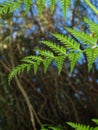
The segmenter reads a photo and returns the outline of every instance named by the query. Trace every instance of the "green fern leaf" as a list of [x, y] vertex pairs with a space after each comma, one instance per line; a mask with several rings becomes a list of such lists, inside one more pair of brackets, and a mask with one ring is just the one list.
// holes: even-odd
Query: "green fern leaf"
[[75, 52], [77, 53], [72, 53], [68, 54], [68, 57], [70, 61], [71, 67], [71, 73], [72, 73], [75, 66], [75, 65], [81, 56], [81, 52]]
[[66, 28], [72, 35], [81, 41], [85, 44], [89, 44], [87, 45], [96, 43], [97, 39], [90, 36], [90, 34], [86, 34], [86, 33], [74, 30], [70, 28]]
[[55, 56], [55, 60], [57, 64], [58, 71], [58, 75], [61, 73], [62, 67], [64, 60], [66, 57], [67, 56]]
[[25, 6], [26, 4], [26, 9], [25, 14], [27, 14], [30, 9], [32, 4], [32, 0], [24, 0]]
[[88, 64], [88, 70], [89, 72], [91, 68], [93, 63], [94, 63], [95, 59], [98, 58], [98, 47], [94, 48], [89, 48], [85, 49], [85, 52], [87, 56]]
[[79, 44], [72, 39], [70, 41], [70, 38], [66, 36], [59, 34], [52, 34], [52, 35], [64, 44], [68, 49], [73, 50], [79, 50], [80, 46], [80, 44]]
[[[35, 58], [33, 62], [31, 59], [27, 58], [26, 59], [24, 58], [23, 57], [22, 61], [28, 63], [28, 65], [32, 65], [33, 65], [34, 69], [34, 76], [36, 74], [39, 66], [41, 62], [42, 61], [35, 61]], [[29, 72], [31, 68], [30, 67], [30, 66], [27, 68], [27, 72]]]
[[57, 44], [50, 41], [42, 41], [40, 42], [46, 45], [52, 49], [55, 53], [58, 53], [56, 54], [63, 56], [61, 55], [66, 55], [66, 50], [63, 46], [57, 45]]
[[32, 66], [32, 64], [28, 64], [27, 69], [27, 73], [31, 70]]
[[25, 57], [21, 60], [24, 62], [28, 62], [27, 63], [33, 64], [34, 68], [34, 76], [36, 74], [39, 66], [42, 61], [43, 63], [43, 59], [39, 56], [31, 56], [33, 55]]
[[90, 127], [88, 124], [88, 126], [81, 124], [79, 124], [71, 122], [67, 122], [67, 124], [71, 126], [71, 127], [76, 129], [77, 130], [93, 130], [93, 127]]
[[40, 64], [40, 62], [36, 62], [32, 65], [34, 65], [34, 75], [36, 75], [38, 68]]
[[49, 126], [48, 128], [52, 130], [62, 130], [62, 128], [57, 126]]
[[[32, 60], [28, 58], [24, 58], [20, 61], [28, 63], [27, 73], [28, 72], [29, 72], [31, 68], [31, 65], [33, 65], [33, 67], [35, 63], [36, 65], [36, 61], [32, 61]], [[33, 68], [36, 69], [35, 67]], [[35, 75], [35, 70], [34, 73]], [[37, 71], [38, 70], [36, 70], [36, 71]]]
[[22, 0], [17, 1], [19, 2], [14, 2], [14, 0], [9, 0], [11, 1], [5, 2], [2, 4], [0, 4], [0, 15], [2, 15], [7, 14], [12, 12], [18, 8], [20, 8], [22, 2], [20, 1]]
[[27, 58], [27, 59], [24, 58], [20, 61], [32, 64], [34, 64], [34, 61], [31, 60]]
[[46, 58], [43, 63], [44, 67], [44, 72], [46, 75], [46, 72], [49, 66], [53, 60], [52, 58]]
[[27, 70], [30, 69], [31, 66], [27, 64], [22, 64], [17, 66], [13, 69], [12, 70], [8, 77], [8, 81], [10, 84], [10, 82], [14, 76], [18, 75], [22, 72], [27, 68]]
[[22, 61], [26, 61], [30, 60], [33, 61], [42, 62], [44, 60], [39, 56], [29, 55], [31, 56], [27, 56], [22, 59]]
[[98, 125], [98, 119], [92, 119], [92, 121]]
[[38, 0], [37, 3], [38, 8], [39, 12], [39, 16], [42, 16], [43, 9], [45, 5], [46, 1], [47, 0]]
[[46, 73], [47, 69], [51, 63], [53, 61], [54, 57], [53, 53], [49, 51], [37, 49], [37, 50], [34, 51], [38, 51], [40, 55], [44, 56], [45, 60], [43, 61], [44, 69], [44, 73]]
[[36, 50], [39, 54], [40, 55], [41, 55], [48, 58], [54, 58], [54, 54], [50, 51], [45, 50], [35, 49], [35, 52]]
[[67, 10], [70, 5], [71, 0], [60, 0], [60, 1], [62, 5], [63, 10], [64, 18], [66, 18], [66, 14]]
[[95, 35], [96, 33], [98, 37], [98, 24], [97, 24], [93, 22], [92, 22], [86, 18], [84, 18], [85, 22], [88, 23], [90, 31], [94, 33]]
[[50, 7], [51, 13], [53, 13], [55, 6], [56, 0], [50, 0]]
[[92, 130], [98, 130], [98, 127], [96, 127]]

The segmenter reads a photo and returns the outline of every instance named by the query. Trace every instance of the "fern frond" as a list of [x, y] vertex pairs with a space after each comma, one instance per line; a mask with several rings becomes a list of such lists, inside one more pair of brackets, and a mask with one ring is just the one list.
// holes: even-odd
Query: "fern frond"
[[98, 119], [92, 119], [93, 122], [97, 124], [95, 125], [98, 125]]
[[84, 20], [87, 24], [88, 23], [90, 31], [93, 32], [93, 33], [98, 35], [98, 24], [97, 24], [93, 22], [92, 22], [86, 18], [84, 18]]
[[58, 72], [58, 76], [61, 72], [64, 60], [66, 57], [67, 56], [55, 56], [55, 60], [57, 64]]
[[65, 58], [66, 58], [65, 54], [64, 56], [54, 56], [54, 54], [52, 52], [44, 50], [37, 49], [37, 51], [38, 51], [40, 55], [44, 56], [45, 58], [43, 62], [44, 68], [44, 73], [46, 73], [47, 69], [53, 60], [55, 60], [57, 65], [58, 71], [58, 73], [59, 75], [62, 69], [62, 66]]
[[81, 124], [71, 122], [67, 122], [67, 124], [71, 126], [71, 127], [76, 129], [77, 130], [93, 130], [93, 127], [90, 127], [88, 124], [88, 126]]
[[62, 5], [64, 17], [65, 19], [66, 17], [67, 10], [70, 5], [71, 0], [60, 0], [60, 1]]
[[[25, 14], [27, 14], [33, 2], [31, 1], [33, 0], [21, 0], [13, 1], [15, 0], [11, 0], [7, 1], [2, 3], [4, 4], [0, 4], [0, 15], [2, 15], [10, 13], [14, 11], [19, 8], [20, 8], [20, 7], [23, 2], [26, 6], [26, 9]], [[70, 4], [70, 1], [72, 0], [60, 0], [60, 2], [61, 2], [64, 14], [64, 17], [66, 17], [66, 11], [68, 8]], [[45, 7], [46, 0], [37, 0], [37, 4], [39, 12], [39, 15], [40, 17], [43, 11], [44, 5]], [[50, 2], [49, 3], [51, 12], [53, 13], [55, 6], [56, 0], [50, 0]]]
[[34, 75], [36, 75], [38, 68], [40, 64], [40, 62], [36, 62], [33, 64], [34, 68]]
[[9, 81], [9, 84], [13, 77], [15, 77], [17, 75], [18, 75], [26, 69], [27, 69], [27, 73], [31, 68], [32, 64], [21, 64], [19, 65], [12, 69], [12, 70], [8, 77], [8, 83]]
[[[52, 52], [44, 50], [37, 49], [37, 51], [40, 53], [38, 54], [45, 57], [43, 58], [45, 58], [43, 62], [44, 68], [44, 73], [46, 73], [47, 69], [53, 60], [54, 58], [54, 54]], [[35, 49], [35, 51], [36, 51], [36, 50]]]
[[39, 52], [39, 55], [41, 55], [48, 58], [52, 58], [53, 60], [54, 56], [54, 55], [51, 51], [45, 50], [36, 49], [34, 50]]
[[46, 72], [49, 66], [53, 60], [52, 58], [46, 58], [43, 63], [44, 67], [44, 72], [46, 75]]
[[38, 8], [39, 12], [39, 16], [41, 16], [43, 11], [44, 5], [45, 7], [46, 0], [38, 0], [37, 3]]
[[34, 60], [33, 62], [32, 60], [23, 58], [21, 61], [26, 63], [33, 64], [34, 64]]
[[73, 50], [79, 50], [80, 46], [80, 44], [76, 42], [72, 39], [71, 39], [68, 37], [61, 34], [52, 34], [52, 35], [64, 44], [68, 49]]
[[18, 75], [26, 69], [27, 69], [27, 71], [28, 73], [33, 65], [34, 67], [34, 75], [35, 75], [37, 71], [40, 64], [43, 60], [42, 58], [37, 56], [31, 56], [33, 55], [25, 57], [21, 60], [23, 63], [17, 66], [13, 69], [12, 70], [8, 77], [8, 82], [10, 82], [14, 76]]
[[42, 41], [40, 42], [46, 45], [52, 49], [55, 53], [58, 53], [56, 54], [63, 56], [61, 55], [66, 55], [66, 49], [64, 47], [50, 41]]
[[31, 56], [27, 56], [22, 59], [22, 61], [26, 60], [25, 61], [29, 60], [33, 61], [42, 62], [44, 60], [39, 56], [29, 55]]
[[26, 15], [29, 10], [32, 4], [32, 0], [27, 1], [29, 0], [22, 0], [24, 1], [19, 0], [17, 1], [11, 0], [7, 2], [3, 2], [3, 4], [0, 4], [0, 15], [2, 15], [10, 13], [14, 11], [19, 8], [20, 8], [20, 7], [23, 2], [26, 6], [26, 9], [25, 14], [26, 12]]
[[89, 35], [91, 34], [87, 34], [83, 32], [74, 30], [70, 28], [66, 28], [72, 35], [78, 39], [84, 43], [82, 44], [89, 44], [87, 45], [92, 44], [94, 44], [97, 40], [97, 38], [94, 38]]
[[71, 66], [70, 64], [71, 68], [71, 73], [72, 73], [75, 66], [75, 65], [79, 59], [80, 57], [81, 59], [81, 52], [75, 52], [77, 53], [72, 53], [68, 54], [68, 56]]
[[42, 125], [41, 126], [41, 130], [62, 130], [62, 126], [53, 126], [44, 124]]
[[18, 8], [20, 8], [21, 2], [22, 4], [21, 0], [20, 0], [17, 2], [13, 1], [15, 0], [11, 0], [7, 2], [5, 2], [2, 4], [0, 4], [0, 15], [2, 15], [7, 14], [12, 12]]
[[56, 0], [50, 0], [50, 7], [51, 13], [53, 13], [55, 6]]
[[26, 9], [25, 14], [27, 14], [30, 9], [32, 4], [32, 0], [24, 0], [25, 6], [26, 4]]
[[92, 130], [98, 130], [98, 127], [96, 127]]
[[88, 70], [89, 72], [91, 68], [93, 63], [94, 63], [95, 59], [98, 58], [98, 47], [94, 48], [88, 48], [84, 50], [87, 56], [88, 64]]
[[28, 63], [33, 64], [34, 68], [34, 76], [36, 74], [39, 66], [42, 61], [43, 63], [43, 59], [39, 56], [31, 56], [33, 55], [25, 57], [21, 60], [24, 62]]
[[53, 130], [62, 130], [62, 127], [56, 126], [49, 126], [48, 129]]

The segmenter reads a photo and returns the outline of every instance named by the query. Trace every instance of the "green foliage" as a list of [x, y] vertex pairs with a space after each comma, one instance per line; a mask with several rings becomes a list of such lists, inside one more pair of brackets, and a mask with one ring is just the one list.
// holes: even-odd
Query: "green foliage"
[[98, 24], [95, 23], [90, 21], [86, 18], [84, 18], [85, 22], [89, 24], [89, 28], [91, 32], [95, 34], [95, 36], [98, 36], [98, 31], [97, 27], [98, 29]]
[[86, 44], [89, 45], [95, 43], [97, 39], [90, 36], [90, 34], [86, 34], [86, 33], [74, 30], [70, 28], [66, 28], [72, 35], [82, 42], [84, 43], [82, 44]]
[[44, 0], [38, 0], [37, 2], [39, 13], [39, 15], [41, 15], [45, 4], [47, 2]]
[[[32, 69], [30, 68], [33, 64], [34, 68], [34, 74], [36, 74], [37, 70], [42, 62], [44, 68], [44, 72], [45, 74], [49, 66], [52, 62], [53, 61], [55, 61], [57, 65], [58, 71], [58, 75], [61, 72], [64, 60], [67, 58], [69, 59], [71, 71], [72, 72], [75, 66], [75, 65], [82, 56], [84, 54], [86, 54], [86, 57], [88, 61], [88, 70], [89, 72], [94, 62], [98, 57], [98, 50], [97, 39], [96, 34], [93, 38], [89, 35], [91, 34], [86, 34], [86, 33], [70, 29], [71, 28], [67, 28], [68, 31], [74, 36], [78, 39], [81, 40], [79, 41], [85, 44], [83, 45], [86, 45], [84, 49], [80, 47], [80, 43], [75, 41], [74, 39], [70, 39], [70, 38], [61, 34], [56, 34], [58, 33], [52, 34], [59, 42], [60, 40], [60, 44], [55, 43], [51, 41], [41, 41], [41, 43], [47, 46], [51, 49], [50, 51], [38, 49], [34, 51], [37, 51], [39, 54], [39, 56], [28, 56], [24, 58], [23, 57], [22, 63], [20, 66], [14, 68], [9, 75], [9, 82], [11, 81], [13, 77], [17, 74], [21, 74], [19, 73], [22, 72], [24, 68], [27, 68], [27, 70], [29, 70]], [[27, 65], [29, 65], [29, 69], [26, 66], [22, 66], [22, 64], [25, 65], [23, 64], [27, 63]], [[91, 24], [89, 25], [92, 26], [91, 22], [90, 21], [86, 19], [87, 22]]]
[[32, 4], [32, 0], [27, 1], [29, 0], [24, 0], [25, 6], [26, 4], [26, 9], [25, 13], [27, 14], [29, 10], [30, 9]]
[[11, 0], [7, 2], [5, 2], [2, 4], [0, 4], [0, 15], [4, 15], [12, 12], [16, 9], [20, 7], [21, 3], [21, 0], [17, 1], [19, 2], [13, 2], [15, 1]]
[[71, 0], [60, 0], [62, 5], [64, 17], [66, 18], [66, 14], [67, 10], [70, 5]]
[[40, 130], [62, 130], [64, 129], [60, 126], [57, 126], [45, 125], [46, 124], [42, 125]]
[[53, 12], [55, 8], [55, 6], [56, 0], [50, 0], [50, 4], [51, 12]]
[[98, 125], [98, 119], [92, 119], [93, 122], [97, 124], [95, 125]]
[[[1, 4], [0, 5], [0, 16], [5, 15], [12, 12], [18, 8], [20, 8], [22, 4], [25, 4], [26, 8], [25, 14], [26, 13], [27, 14], [30, 9], [31, 6], [34, 2], [31, 0], [18, 0], [16, 1], [12, 0], [8, 0], [6, 3], [6, 1]], [[39, 12], [39, 16], [41, 16], [46, 3], [46, 0], [37, 0], [37, 5]], [[62, 5], [62, 9], [64, 13], [65, 18], [66, 17], [66, 13], [71, 1], [72, 0], [60, 0], [60, 1]], [[53, 12], [55, 8], [55, 3], [58, 1], [56, 0], [49, 0], [48, 6], [49, 4], [51, 13], [53, 13]]]
[[43, 60], [41, 57], [35, 56], [28, 56], [26, 57], [25, 57], [20, 61], [25, 62], [23, 64], [19, 65], [13, 69], [12, 70], [12, 74], [11, 72], [8, 78], [9, 81], [12, 80], [12, 76], [13, 77], [18, 74], [18, 75], [25, 70], [28, 72], [29, 72], [33, 65], [34, 69], [34, 73], [35, 75], [37, 71], [40, 64]]
[[[63, 63], [66, 58], [68, 58], [70, 63], [70, 68], [71, 72], [72, 72], [75, 66], [75, 65], [80, 58], [82, 58], [82, 56], [85, 52], [87, 58], [88, 64], [88, 70], [90, 71], [91, 68], [94, 62], [98, 56], [98, 47], [97, 42], [98, 30], [96, 26], [98, 26], [94, 23], [85, 18], [85, 22], [87, 22], [90, 27], [89, 27], [91, 34], [78, 31], [74, 30], [70, 28], [66, 28], [72, 35], [80, 41], [80, 43], [75, 41], [75, 40], [63, 35], [59, 34], [51, 34], [61, 43], [59, 44], [55, 43], [51, 41], [41, 41], [41, 43], [47, 46], [51, 49], [50, 51], [44, 50], [36, 50], [39, 52], [39, 56], [28, 56], [22, 59], [22, 64], [15, 67], [9, 75], [9, 83], [15, 75], [19, 74], [25, 70], [30, 71], [30, 70], [33, 65], [34, 71], [34, 73], [35, 75], [41, 63], [43, 64], [44, 68], [44, 72], [45, 74], [50, 64], [54, 61], [56, 62], [58, 70], [58, 73], [59, 75], [62, 69]], [[15, 2], [14, 0], [10, 0], [7, 2], [2, 3], [4, 4], [0, 4], [0, 15], [2, 15], [13, 12], [14, 10], [18, 8], [24, 3], [26, 6], [26, 13], [28, 12], [33, 2], [32, 0], [28, 1], [29, 0], [19, 0]], [[65, 16], [66, 14], [66, 10], [69, 7], [71, 0], [60, 0], [63, 10]], [[37, 0], [37, 5], [39, 10], [39, 14], [41, 15], [46, 2], [45, 0]], [[55, 2], [56, 4], [57, 0], [50, 0], [49, 3], [51, 12], [53, 12], [55, 7]], [[81, 49], [80, 45], [81, 41], [85, 46], [86, 47]], [[93, 37], [92, 35], [93, 32]]]
[[[69, 122], [67, 122], [67, 124], [76, 130], [98, 130], [98, 126], [94, 127], [92, 127], [89, 125], [85, 125], [77, 123]], [[97, 126], [98, 124], [98, 119], [92, 119], [92, 121], [96, 123]]]

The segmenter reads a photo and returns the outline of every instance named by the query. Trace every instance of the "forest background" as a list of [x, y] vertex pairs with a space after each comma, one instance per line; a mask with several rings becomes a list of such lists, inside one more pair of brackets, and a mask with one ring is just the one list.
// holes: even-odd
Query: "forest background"
[[[6, 16], [3, 16], [3, 20], [1, 21], [0, 28], [0, 125], [2, 129], [7, 130], [21, 130], [32, 129], [29, 112], [28, 108], [25, 101], [18, 88], [14, 79], [10, 87], [8, 84], [8, 74], [13, 67], [19, 64], [21, 59], [25, 56], [29, 55], [34, 54], [33, 49], [36, 48], [43, 48], [42, 43], [41, 45], [40, 40], [47, 39], [47, 40], [51, 39], [57, 42], [50, 34], [55, 32], [67, 35], [68, 37], [69, 33], [66, 31], [65, 26], [73, 28], [86, 32], [88, 31], [88, 25], [84, 21], [84, 17], [88, 18], [97, 24], [98, 18], [88, 6], [81, 0], [72, 1], [69, 9], [68, 9], [66, 21], [64, 19], [60, 4], [56, 4], [57, 8], [55, 10], [53, 14], [51, 14], [49, 9], [47, 5], [43, 12], [42, 17], [37, 16], [38, 12], [36, 5], [33, 4], [30, 10], [26, 16], [24, 14], [24, 6], [12, 13]], [[98, 118], [98, 84], [98, 61], [96, 60], [91, 71], [88, 73], [87, 66], [87, 62], [83, 56], [83, 59], [78, 61], [77, 65], [75, 67], [74, 71], [71, 76], [69, 62], [66, 58], [66, 60], [61, 73], [58, 77], [56, 65], [54, 61], [49, 68], [47, 74], [44, 74], [41, 66], [35, 77], [32, 70], [27, 75], [25, 72], [19, 76], [19, 80], [20, 84], [24, 87], [25, 91], [29, 97], [30, 101], [31, 102], [37, 116], [36, 121], [36, 125], [39, 130], [39, 119], [42, 124], [47, 124], [62, 125], [66, 130], [70, 128], [64, 123], [70, 121], [74, 121], [80, 123], [91, 124], [90, 120], [93, 118]], [[98, 0], [92, 0], [93, 5], [97, 8], [98, 6]]]

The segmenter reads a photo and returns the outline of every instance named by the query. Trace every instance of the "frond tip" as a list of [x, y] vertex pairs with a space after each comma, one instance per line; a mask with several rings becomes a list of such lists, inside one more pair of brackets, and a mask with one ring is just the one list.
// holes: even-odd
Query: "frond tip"
[[85, 125], [77, 123], [71, 122], [67, 122], [67, 124], [73, 128], [75, 128], [77, 130], [93, 130], [93, 127], [88, 126], [90, 125]]
[[[89, 125], [85, 125], [78, 123], [70, 122], [66, 122], [67, 124], [76, 130], [98, 130], [98, 126], [94, 127], [92, 127]], [[98, 124], [98, 119], [92, 119], [92, 121], [96, 123], [97, 126]]]
[[8, 76], [8, 83], [10, 83], [10, 82], [13, 78], [14, 77], [17, 75], [18, 75], [26, 69], [28, 70], [26, 71], [29, 71], [31, 67], [31, 64], [23, 64], [19, 65], [12, 69], [12, 70]]

